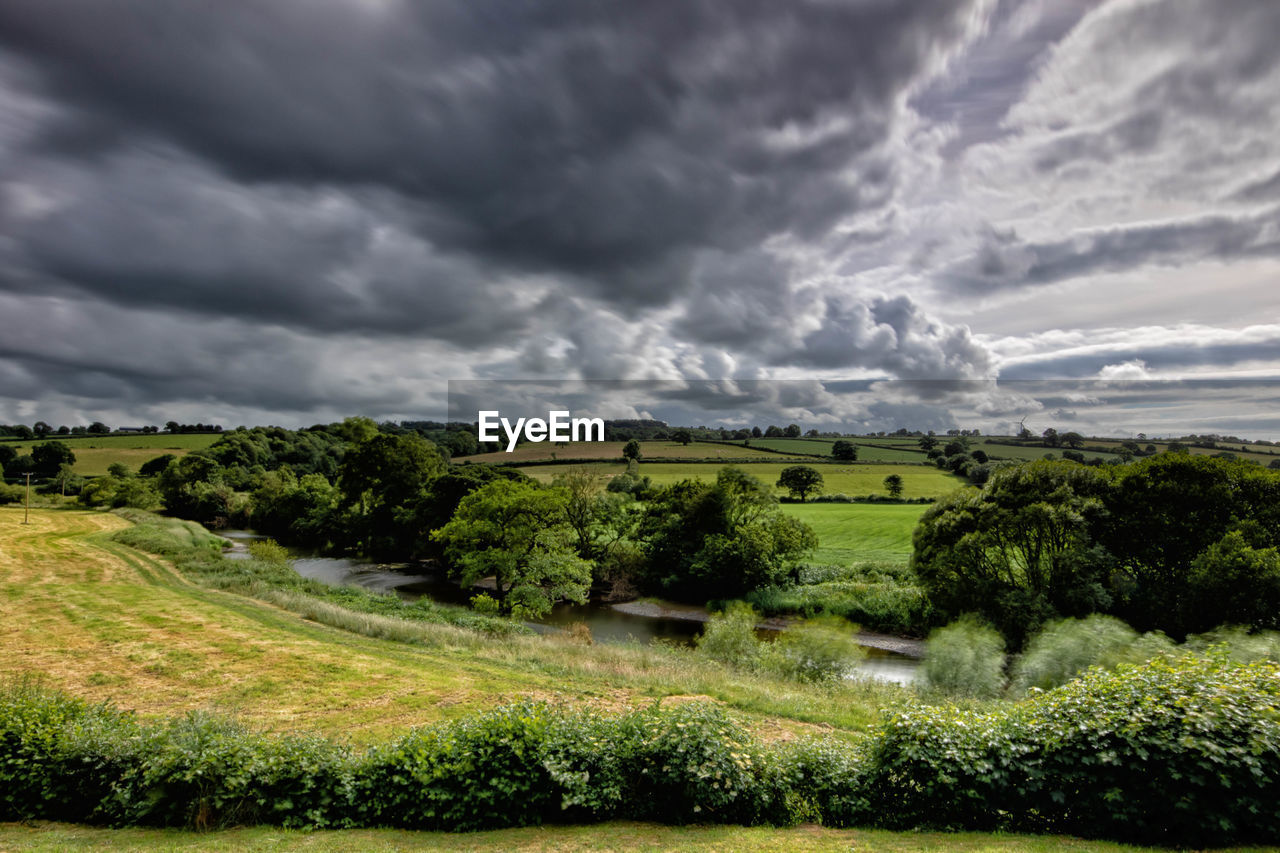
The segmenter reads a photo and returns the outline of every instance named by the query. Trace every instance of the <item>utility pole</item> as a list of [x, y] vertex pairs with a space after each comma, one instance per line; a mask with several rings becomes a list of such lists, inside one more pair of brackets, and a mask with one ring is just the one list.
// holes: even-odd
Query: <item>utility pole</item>
[[25, 472], [26, 480], [26, 499], [23, 525], [29, 524], [30, 495], [31, 477], [31, 472]]

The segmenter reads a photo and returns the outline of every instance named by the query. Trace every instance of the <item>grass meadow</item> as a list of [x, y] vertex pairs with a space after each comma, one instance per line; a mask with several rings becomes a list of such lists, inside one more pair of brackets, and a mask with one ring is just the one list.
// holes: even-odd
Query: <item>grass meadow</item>
[[810, 562], [846, 566], [860, 562], [878, 562], [907, 563], [912, 551], [912, 534], [927, 506], [918, 504], [875, 504], [808, 503], [784, 505], [785, 511], [810, 525], [817, 535], [820, 543]]
[[83, 476], [105, 475], [111, 463], [123, 463], [135, 472], [146, 461], [167, 453], [180, 457], [192, 451], [209, 447], [219, 438], [219, 434], [155, 434], [150, 435], [92, 436], [51, 436], [44, 439], [2, 442], [6, 446], [12, 447], [20, 454], [29, 453], [33, 446], [52, 440], [64, 443], [72, 450], [76, 458], [74, 472]]

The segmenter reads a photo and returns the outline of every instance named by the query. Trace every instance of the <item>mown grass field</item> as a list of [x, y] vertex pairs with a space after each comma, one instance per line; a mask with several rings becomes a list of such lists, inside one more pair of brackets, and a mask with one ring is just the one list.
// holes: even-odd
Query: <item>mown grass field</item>
[[775, 853], [832, 851], [870, 853], [918, 853], [943, 850], [970, 853], [1077, 851], [1112, 853], [1153, 849], [1064, 837], [973, 833], [892, 832], [876, 830], [838, 830], [809, 825], [788, 829], [730, 826], [670, 826], [640, 823], [620, 822], [589, 826], [547, 826], [457, 834], [387, 830], [308, 831], [263, 827], [207, 832], [149, 829], [104, 829], [62, 824], [0, 824], [0, 850], [57, 853], [69, 850], [222, 851], [267, 851], [298, 850], [322, 853], [370, 853], [425, 850], [460, 851], [560, 851], [759, 851]]
[[819, 545], [810, 562], [821, 564], [849, 565], [860, 562], [884, 562], [907, 563], [912, 551], [912, 534], [920, 518], [928, 507], [920, 504], [784, 504], [785, 511], [809, 524], [818, 536]]
[[[887, 494], [882, 480], [890, 474], [898, 474], [904, 481], [904, 498], [937, 497], [966, 485], [962, 479], [931, 466], [909, 465], [846, 463], [825, 463], [819, 460], [803, 460], [795, 462], [750, 463], [741, 466], [744, 471], [771, 485], [776, 483], [782, 470], [796, 464], [810, 465], [822, 473], [824, 480], [823, 493], [856, 495]], [[650, 477], [655, 484], [665, 485], [689, 478], [712, 482], [723, 465], [715, 463], [647, 463], [639, 463], [639, 474]], [[521, 469], [528, 475], [544, 482], [550, 482], [555, 475], [582, 466], [568, 465], [541, 465]], [[606, 478], [625, 472], [626, 465], [619, 463], [603, 463], [585, 466]], [[786, 494], [786, 490], [777, 488], [778, 494]]]
[[[558, 459], [622, 460], [625, 442], [578, 442], [560, 443], [539, 442], [522, 444], [510, 452], [502, 451], [459, 458], [476, 463], [506, 463], [540, 461]], [[642, 458], [705, 459], [775, 459], [777, 455], [749, 447], [708, 442], [693, 442], [687, 445], [669, 441], [642, 441], [641, 446]]]
[[207, 448], [221, 436], [214, 434], [182, 434], [170, 435], [156, 434], [151, 435], [95, 436], [51, 436], [46, 439], [2, 442], [4, 446], [12, 447], [20, 454], [29, 453], [32, 447], [50, 440], [65, 443], [75, 455], [74, 472], [84, 476], [105, 475], [111, 464], [120, 462], [135, 471], [146, 461], [167, 453], [180, 457], [194, 450]]

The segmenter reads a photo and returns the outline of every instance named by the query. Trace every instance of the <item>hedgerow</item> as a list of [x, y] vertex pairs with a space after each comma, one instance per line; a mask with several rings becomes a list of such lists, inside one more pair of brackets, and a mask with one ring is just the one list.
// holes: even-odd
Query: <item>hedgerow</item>
[[212, 827], [256, 823], [312, 827], [389, 826], [457, 830], [630, 818], [663, 822], [792, 823], [1068, 833], [1142, 842], [1206, 845], [1280, 841], [1280, 666], [1271, 662], [1235, 663], [1222, 651], [1089, 672], [1076, 681], [985, 713], [925, 705], [899, 711], [860, 741], [815, 740], [762, 745], [717, 706], [693, 703], [614, 715], [523, 701], [472, 718], [421, 728], [361, 753], [325, 739], [262, 734], [201, 713], [159, 723], [25, 684], [0, 689], [0, 820], [43, 819], [111, 824]]

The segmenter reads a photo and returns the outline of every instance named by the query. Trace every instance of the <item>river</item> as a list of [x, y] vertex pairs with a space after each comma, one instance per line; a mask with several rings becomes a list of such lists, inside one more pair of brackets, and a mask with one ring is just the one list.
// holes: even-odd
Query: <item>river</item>
[[[640, 603], [610, 604], [595, 602], [582, 605], [560, 602], [545, 619], [527, 624], [541, 634], [561, 630], [572, 623], [586, 623], [595, 642], [606, 643], [638, 642], [647, 643], [658, 638], [691, 645], [709, 616], [704, 608], [648, 599]], [[409, 601], [425, 597], [444, 603], [466, 605], [472, 593], [449, 581], [443, 574], [432, 572], [429, 566], [416, 564], [383, 564], [358, 558], [317, 556], [299, 549], [291, 549], [293, 568], [302, 576], [337, 586], [353, 585], [397, 595]], [[865, 633], [860, 638], [868, 655], [855, 669], [854, 677], [866, 677], [902, 684], [914, 684], [918, 677], [919, 661], [918, 642]], [[263, 537], [252, 530], [220, 530], [219, 534], [234, 542], [228, 556], [235, 558], [245, 555], [245, 543]], [[768, 620], [756, 630], [763, 639], [773, 639], [786, 625], [782, 620]]]

